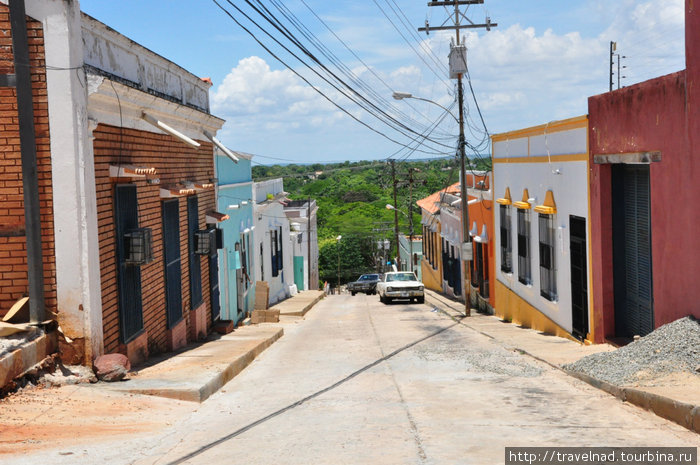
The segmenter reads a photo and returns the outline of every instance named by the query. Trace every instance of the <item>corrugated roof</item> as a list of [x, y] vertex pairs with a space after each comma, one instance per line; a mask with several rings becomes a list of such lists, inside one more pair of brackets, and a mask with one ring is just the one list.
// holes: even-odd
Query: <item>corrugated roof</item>
[[460, 191], [460, 183], [458, 182], [446, 188], [447, 189], [442, 189], [421, 200], [417, 201], [417, 205], [431, 214], [435, 213], [439, 210], [439, 206], [440, 198], [443, 192], [451, 194], [458, 194]]

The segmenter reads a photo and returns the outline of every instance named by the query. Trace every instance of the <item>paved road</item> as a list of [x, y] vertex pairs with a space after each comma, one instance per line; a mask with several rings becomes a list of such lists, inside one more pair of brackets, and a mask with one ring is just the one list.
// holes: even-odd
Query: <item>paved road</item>
[[260, 464], [503, 464], [505, 446], [700, 446], [700, 436], [614, 398], [523, 355], [507, 351], [489, 339], [456, 323], [426, 305], [380, 304], [376, 296], [337, 296], [327, 298], [302, 321], [286, 330], [286, 335], [247, 369], [201, 407], [191, 418], [158, 446], [143, 453], [137, 464], [191, 463], [196, 464], [241, 463]]
[[527, 356], [508, 351], [490, 339], [455, 322], [425, 305], [397, 303], [390, 305], [379, 304], [377, 296], [328, 296], [302, 320], [285, 326], [285, 336], [214, 396], [160, 433], [133, 441], [120, 437], [119, 442], [95, 444], [69, 457], [52, 457], [51, 463], [170, 464], [295, 464], [312, 465], [503, 464], [505, 446], [700, 446], [700, 436], [601, 392]]

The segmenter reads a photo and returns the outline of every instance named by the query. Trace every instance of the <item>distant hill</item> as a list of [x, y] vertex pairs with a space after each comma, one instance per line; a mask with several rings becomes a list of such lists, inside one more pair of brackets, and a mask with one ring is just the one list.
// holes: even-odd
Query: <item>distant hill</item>
[[[392, 242], [392, 252], [389, 256], [395, 255], [394, 212], [386, 209], [386, 204], [394, 204], [392, 184], [391, 166], [388, 162], [369, 161], [327, 164], [254, 166], [252, 172], [255, 181], [283, 177], [285, 190], [290, 193], [289, 197], [296, 200], [310, 198], [315, 199], [318, 206], [318, 227], [321, 280], [336, 284], [338, 271], [338, 257], [340, 254], [342, 284], [355, 279], [362, 273], [376, 270], [379, 257], [376, 241], [388, 239]], [[414, 235], [419, 237], [422, 233], [420, 211], [415, 202], [459, 180], [459, 170], [454, 158], [422, 161], [395, 162], [398, 208], [408, 215], [411, 203]], [[399, 214], [399, 233], [409, 235], [409, 222], [406, 216]], [[409, 170], [412, 170], [413, 183], [409, 183]], [[338, 235], [343, 236], [339, 244], [335, 241]]]

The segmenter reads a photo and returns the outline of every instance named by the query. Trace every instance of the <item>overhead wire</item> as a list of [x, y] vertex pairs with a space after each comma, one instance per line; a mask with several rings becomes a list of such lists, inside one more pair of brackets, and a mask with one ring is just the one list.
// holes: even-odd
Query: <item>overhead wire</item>
[[[271, 2], [294, 26], [328, 58], [340, 69], [344, 71], [349, 77], [380, 101], [385, 104], [405, 118], [411, 120], [411, 118], [395, 106], [391, 105], [388, 100], [368, 85], [347, 66], [327, 47], [323, 43], [313, 32], [308, 29], [288, 7], [278, 0], [271, 0]], [[299, 0], [303, 4], [322, 26], [326, 28], [351, 55], [361, 63], [368, 72], [382, 84], [389, 92], [393, 92], [394, 89], [341, 38], [328, 25], [308, 4], [305, 0]]]
[[[378, 130], [367, 123], [361, 120], [356, 116], [336, 102], [310, 82], [307, 78], [302, 75], [276, 54], [257, 37], [251, 30], [246, 27], [229, 11], [217, 0], [212, 0], [219, 8], [245, 32], [249, 35], [268, 53], [276, 60], [286, 67], [325, 99], [334, 106], [357, 122], [371, 131], [392, 142], [401, 146], [406, 145]], [[247, 18], [260, 29], [268, 34], [265, 30], [241, 10], [230, 2], [230, 0], [226, 0], [238, 11]], [[434, 152], [427, 152], [420, 150], [423, 153], [431, 154]], [[283, 48], [288, 49], [282, 45]], [[405, 137], [407, 135], [402, 133]]]

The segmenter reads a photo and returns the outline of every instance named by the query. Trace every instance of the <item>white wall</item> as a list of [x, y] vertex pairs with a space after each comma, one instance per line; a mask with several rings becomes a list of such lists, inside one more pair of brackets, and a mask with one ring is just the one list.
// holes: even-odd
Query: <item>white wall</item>
[[[548, 135], [550, 155], [554, 157], [553, 162], [513, 163], [494, 163], [494, 198], [502, 198], [509, 187], [513, 202], [522, 200], [524, 188], [528, 188], [529, 196], [537, 199], [531, 205], [542, 205], [548, 190], [553, 191], [557, 212], [554, 216], [555, 236], [555, 257], [557, 301], [551, 302], [540, 295], [539, 240], [538, 213], [530, 209], [530, 252], [532, 285], [524, 285], [518, 281], [517, 208], [510, 206], [513, 273], [501, 272], [500, 225], [500, 205], [494, 203], [494, 215], [496, 236], [495, 265], [497, 280], [503, 284], [566, 330], [572, 332], [572, 320], [569, 216], [573, 215], [585, 218], [588, 231], [588, 161], [565, 161], [557, 159], [558, 155], [587, 153], [586, 139], [581, 139], [583, 128], [558, 133], [552, 144], [552, 136]], [[493, 143], [494, 154], [499, 153], [498, 158], [519, 158], [526, 155], [512, 152], [514, 147], [524, 148], [529, 144], [518, 141], [498, 141]], [[532, 156], [541, 155], [542, 147], [537, 148], [543, 137], [531, 137], [529, 146], [537, 151]], [[590, 248], [590, 241], [587, 237], [587, 248]], [[556, 146], [559, 153], [551, 151]]]

